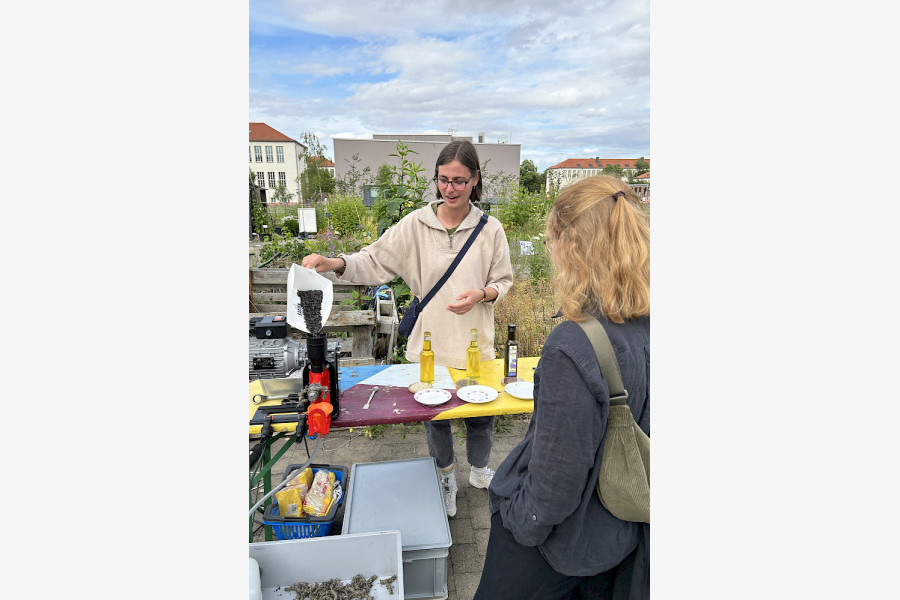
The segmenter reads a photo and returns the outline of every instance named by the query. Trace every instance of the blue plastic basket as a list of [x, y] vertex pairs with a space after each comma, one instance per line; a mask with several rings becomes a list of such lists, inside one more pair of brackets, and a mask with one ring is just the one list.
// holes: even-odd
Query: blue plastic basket
[[[327, 514], [321, 517], [280, 517], [278, 509], [277, 501], [268, 507], [263, 516], [263, 524], [271, 526], [277, 540], [284, 540], [326, 536], [330, 534], [337, 511], [346, 495], [346, 467], [329, 465], [319, 465], [311, 464], [310, 467], [314, 474], [321, 469], [326, 469], [334, 473], [336, 482], [341, 483], [343, 494], [338, 501], [332, 503]], [[298, 468], [304, 465], [289, 465], [285, 473], [285, 477], [298, 475], [299, 471], [291, 472], [295, 467]]]

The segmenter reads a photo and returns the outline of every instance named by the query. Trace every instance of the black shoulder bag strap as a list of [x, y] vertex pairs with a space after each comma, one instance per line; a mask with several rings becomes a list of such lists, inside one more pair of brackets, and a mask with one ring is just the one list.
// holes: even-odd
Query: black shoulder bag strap
[[605, 330], [600, 322], [591, 315], [585, 321], [577, 322], [585, 332], [595, 352], [603, 374], [607, 382], [610, 395], [610, 406], [625, 405], [628, 395], [624, 387], [620, 372], [614, 351]]
[[474, 230], [443, 276], [422, 300], [421, 299], [416, 307], [417, 316], [447, 280], [458, 265], [488, 220], [488, 214], [482, 214], [480, 219]]

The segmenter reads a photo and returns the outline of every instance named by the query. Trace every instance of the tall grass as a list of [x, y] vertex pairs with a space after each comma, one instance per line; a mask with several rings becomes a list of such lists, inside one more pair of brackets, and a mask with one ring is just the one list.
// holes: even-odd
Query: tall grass
[[519, 278], [506, 296], [494, 306], [495, 330], [495, 342], [498, 357], [503, 355], [502, 351], [507, 338], [509, 324], [515, 324], [520, 356], [525, 357], [539, 356], [543, 344], [550, 332], [562, 319], [551, 317], [558, 311], [559, 307], [549, 281], [545, 279]]

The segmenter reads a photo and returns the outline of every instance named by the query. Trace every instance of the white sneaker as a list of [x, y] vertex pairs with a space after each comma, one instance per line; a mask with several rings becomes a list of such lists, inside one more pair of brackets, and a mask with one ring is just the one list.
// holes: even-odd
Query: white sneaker
[[445, 505], [445, 509], [448, 517], [452, 517], [457, 513], [456, 499], [458, 488], [455, 476], [455, 469], [447, 471], [440, 470], [441, 486]]
[[469, 483], [474, 487], [483, 489], [487, 489], [491, 482], [495, 472], [487, 466], [480, 469], [473, 467], [470, 470]]

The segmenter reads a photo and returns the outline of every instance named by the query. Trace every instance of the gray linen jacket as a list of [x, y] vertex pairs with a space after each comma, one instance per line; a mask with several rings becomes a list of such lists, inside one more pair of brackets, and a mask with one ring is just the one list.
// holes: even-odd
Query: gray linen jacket
[[[577, 323], [565, 321], [554, 328], [546, 340], [535, 374], [534, 411], [524, 438], [500, 465], [489, 488], [490, 511], [499, 511], [505, 527], [521, 545], [537, 547], [555, 571], [571, 576], [593, 575], [613, 568], [635, 549], [641, 536], [641, 525], [620, 520], [607, 511], [599, 501], [595, 489], [602, 457], [602, 447], [609, 408], [609, 391], [589, 340]], [[649, 391], [649, 316], [616, 325], [598, 316], [606, 330], [617, 357], [630, 408], [639, 426], [649, 435], [650, 396]]]

